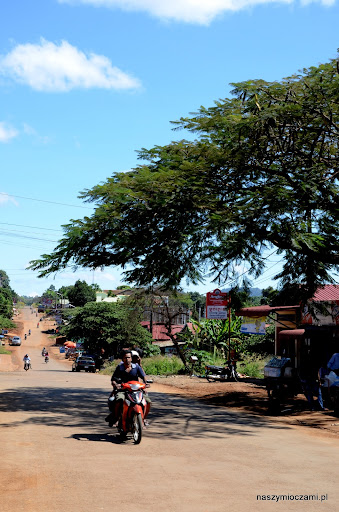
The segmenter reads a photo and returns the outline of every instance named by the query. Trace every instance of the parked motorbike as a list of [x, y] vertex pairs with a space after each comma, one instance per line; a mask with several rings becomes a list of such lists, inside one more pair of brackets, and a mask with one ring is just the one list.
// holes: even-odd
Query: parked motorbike
[[24, 363], [24, 370], [26, 371], [30, 369], [31, 367], [31, 366], [30, 362], [26, 361]]
[[221, 366], [207, 365], [205, 367], [205, 375], [206, 379], [210, 382], [215, 381], [238, 381], [240, 377], [237, 371], [237, 361], [233, 360], [227, 360], [225, 366]]
[[146, 401], [144, 395], [145, 384], [137, 381], [130, 381], [121, 385], [121, 390], [125, 392], [125, 397], [123, 403], [122, 412], [119, 419], [117, 428], [122, 439], [126, 439], [128, 433], [131, 433], [135, 444], [139, 444], [141, 442], [146, 408]]

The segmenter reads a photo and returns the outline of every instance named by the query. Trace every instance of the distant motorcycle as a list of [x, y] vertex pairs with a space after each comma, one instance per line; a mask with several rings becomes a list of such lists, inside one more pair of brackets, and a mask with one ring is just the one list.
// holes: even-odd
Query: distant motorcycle
[[29, 361], [25, 361], [24, 366], [24, 370], [27, 371], [31, 368], [31, 365]]
[[49, 357], [47, 354], [45, 357], [45, 363], [48, 363], [49, 361]]
[[205, 368], [205, 375], [206, 379], [210, 382], [215, 381], [238, 381], [240, 377], [237, 371], [237, 362], [234, 360], [228, 360], [224, 366], [206, 365]]

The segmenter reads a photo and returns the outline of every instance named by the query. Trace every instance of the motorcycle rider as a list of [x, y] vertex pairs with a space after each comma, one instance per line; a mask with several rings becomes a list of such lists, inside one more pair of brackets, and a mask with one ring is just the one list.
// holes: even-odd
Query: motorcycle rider
[[42, 352], [42, 356], [45, 356], [46, 354], [46, 349], [47, 348], [43, 347]]
[[[116, 368], [112, 376], [111, 381], [113, 388], [113, 390], [110, 396], [115, 395], [115, 405], [113, 405], [114, 409], [105, 419], [111, 427], [119, 417], [122, 410], [123, 401], [125, 397], [124, 391], [120, 391], [121, 387], [121, 383], [125, 383], [131, 381], [136, 380], [140, 377], [148, 388], [148, 386], [144, 370], [136, 363], [132, 363], [132, 354], [130, 350], [126, 350], [123, 354], [122, 361]], [[147, 394], [145, 393], [146, 406], [145, 419], [149, 413], [151, 401]]]
[[30, 362], [31, 360], [28, 354], [26, 354], [23, 359], [24, 365], [24, 367], [26, 363], [27, 364], [30, 366]]

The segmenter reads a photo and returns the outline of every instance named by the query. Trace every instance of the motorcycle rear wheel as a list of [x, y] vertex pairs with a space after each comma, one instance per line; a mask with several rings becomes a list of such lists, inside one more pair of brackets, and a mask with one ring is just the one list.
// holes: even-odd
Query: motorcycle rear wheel
[[214, 379], [213, 374], [212, 372], [206, 372], [205, 376], [208, 382], [212, 382], [215, 381], [215, 377]]
[[142, 436], [143, 423], [142, 420], [141, 413], [137, 413], [139, 414], [134, 414], [133, 419], [132, 433], [134, 442], [135, 444], [139, 444], [141, 442]]

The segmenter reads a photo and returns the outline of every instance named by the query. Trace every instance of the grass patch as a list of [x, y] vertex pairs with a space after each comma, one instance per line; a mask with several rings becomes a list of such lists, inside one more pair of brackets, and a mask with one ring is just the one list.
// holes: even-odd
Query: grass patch
[[11, 351], [10, 351], [4, 347], [2, 346], [0, 346], [0, 354], [9, 355], [11, 354]]
[[142, 365], [146, 375], [175, 375], [179, 373], [184, 367], [182, 361], [176, 356], [166, 356], [158, 355], [158, 356], [142, 359]]
[[[174, 375], [179, 373], [183, 368], [183, 364], [179, 358], [175, 356], [164, 356], [158, 355], [156, 356], [142, 359], [142, 366], [147, 376], [148, 375]], [[120, 361], [115, 361], [107, 366], [99, 372], [104, 375], [112, 375], [117, 365]]]

